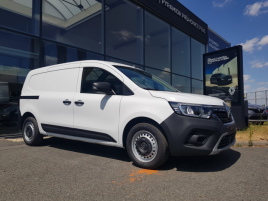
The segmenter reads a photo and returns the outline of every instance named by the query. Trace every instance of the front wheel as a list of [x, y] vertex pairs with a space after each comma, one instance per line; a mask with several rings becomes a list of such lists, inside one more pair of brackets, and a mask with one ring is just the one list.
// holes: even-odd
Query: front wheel
[[154, 169], [158, 167], [166, 161], [169, 155], [168, 146], [167, 140], [161, 131], [156, 127], [150, 124], [146, 123], [140, 123], [131, 128], [128, 134], [126, 144], [126, 148], [129, 156], [135, 165], [143, 168]]
[[37, 122], [33, 117], [28, 117], [24, 122], [23, 124], [22, 131], [24, 141], [27, 145], [31, 145], [32, 146], [40, 144], [43, 138], [43, 135], [40, 134], [39, 131], [38, 127]]

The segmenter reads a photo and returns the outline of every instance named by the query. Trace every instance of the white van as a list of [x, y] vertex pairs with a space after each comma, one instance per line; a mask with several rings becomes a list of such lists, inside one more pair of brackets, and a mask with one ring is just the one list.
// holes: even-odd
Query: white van
[[28, 145], [36, 145], [40, 143], [44, 135], [126, 148], [129, 156], [135, 165], [145, 168], [155, 168], [164, 163], [170, 154], [175, 156], [184, 155], [213, 155], [230, 148], [235, 142], [236, 126], [229, 108], [222, 100], [208, 96], [184, 93], [180, 92], [157, 77], [137, 68], [117, 63], [101, 61], [78, 61], [45, 67], [30, 71], [25, 81], [20, 99], [20, 106], [21, 122], [24, 141]]

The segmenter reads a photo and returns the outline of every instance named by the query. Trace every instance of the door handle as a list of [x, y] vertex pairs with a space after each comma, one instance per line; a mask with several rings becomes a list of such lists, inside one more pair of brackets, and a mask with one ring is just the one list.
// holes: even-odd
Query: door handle
[[83, 106], [84, 104], [84, 102], [80, 100], [76, 101], [75, 100], [75, 105], [78, 106]]
[[63, 101], [63, 104], [68, 106], [68, 105], [72, 104], [70, 103], [72, 102], [67, 99]]

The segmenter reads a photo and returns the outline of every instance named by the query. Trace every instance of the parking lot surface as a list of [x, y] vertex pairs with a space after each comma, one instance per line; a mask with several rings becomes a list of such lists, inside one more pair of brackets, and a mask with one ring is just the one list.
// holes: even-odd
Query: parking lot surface
[[0, 200], [106, 200], [226, 200], [268, 200], [268, 170], [268, 147], [256, 148], [233, 148], [218, 155], [201, 157], [171, 157], [164, 166], [156, 170], [145, 170], [133, 166], [124, 149], [54, 138], [44, 139], [43, 145], [36, 147], [29, 147], [19, 140], [15, 142], [0, 138]]

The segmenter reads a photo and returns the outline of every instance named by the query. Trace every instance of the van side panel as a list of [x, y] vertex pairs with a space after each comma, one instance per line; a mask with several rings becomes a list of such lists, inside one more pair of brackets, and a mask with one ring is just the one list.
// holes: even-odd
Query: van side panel
[[34, 94], [34, 92], [38, 94], [39, 94], [39, 92], [43, 90], [44, 82], [46, 74], [47, 73], [42, 73], [40, 74], [36, 74], [32, 76], [31, 77], [29, 81], [28, 88], [30, 92], [31, 90]]
[[22, 116], [27, 112], [32, 113], [37, 120], [38, 122], [39, 116], [39, 109], [38, 111], [39, 105], [39, 99], [43, 86], [44, 81], [46, 74], [45, 72], [39, 73], [38, 74], [38, 70], [32, 70], [28, 75], [26, 79], [22, 90], [22, 94], [20, 100], [20, 112]]
[[38, 121], [41, 133], [45, 134], [45, 132], [42, 128], [42, 124], [60, 126], [64, 127], [73, 128], [73, 112], [74, 102], [73, 98], [75, 94], [77, 87], [77, 82], [79, 71], [79, 64], [73, 65], [71, 67], [67, 65], [65, 69], [57, 70], [54, 68], [50, 68], [46, 76], [44, 83], [44, 87], [42, 92], [39, 98], [39, 103], [40, 117]]
[[120, 110], [120, 114], [119, 135], [122, 137], [118, 140], [120, 144], [123, 144], [123, 133], [126, 126], [131, 120], [138, 118], [147, 118], [152, 120], [158, 123], [159, 125], [174, 112], [166, 100], [159, 98], [154, 97], [147, 91], [142, 90], [138, 88], [135, 92], [134, 90], [135, 96], [125, 96], [122, 98]]
[[78, 70], [80, 69], [76, 68], [70, 68], [72, 69], [67, 69], [51, 71], [48, 72], [45, 80], [44, 91], [55, 92], [60, 92], [58, 93], [65, 92], [69, 92], [74, 93], [76, 90], [77, 84]]

